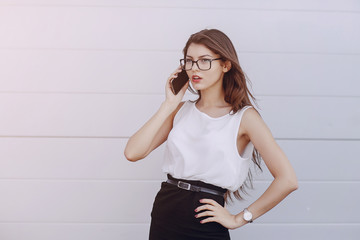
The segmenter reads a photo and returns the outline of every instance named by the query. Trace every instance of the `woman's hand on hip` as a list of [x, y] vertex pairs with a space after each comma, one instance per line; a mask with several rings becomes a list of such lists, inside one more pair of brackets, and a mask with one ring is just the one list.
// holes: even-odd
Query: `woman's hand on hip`
[[243, 222], [238, 220], [236, 216], [231, 214], [229, 211], [214, 200], [210, 199], [201, 199], [200, 202], [205, 204], [201, 206], [200, 206], [195, 209], [195, 213], [196, 212], [204, 211], [194, 216], [197, 218], [204, 217], [208, 217], [199, 222], [203, 224], [210, 222], [216, 222], [220, 224], [229, 229], [235, 229], [245, 224]]

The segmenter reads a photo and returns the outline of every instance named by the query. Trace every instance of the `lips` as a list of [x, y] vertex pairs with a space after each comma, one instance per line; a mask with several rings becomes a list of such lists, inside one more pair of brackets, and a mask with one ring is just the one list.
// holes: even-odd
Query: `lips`
[[192, 77], [192, 81], [195, 82], [201, 82], [199, 81], [203, 78], [201, 78], [197, 75], [193, 75]]

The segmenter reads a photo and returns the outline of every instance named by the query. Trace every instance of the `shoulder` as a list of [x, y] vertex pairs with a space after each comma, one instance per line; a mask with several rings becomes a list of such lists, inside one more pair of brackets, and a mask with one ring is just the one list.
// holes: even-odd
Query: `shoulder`
[[252, 120], [256, 120], [261, 119], [261, 117], [258, 111], [253, 107], [249, 107], [244, 111], [242, 119], [242, 122], [251, 122]]
[[239, 131], [239, 135], [243, 135], [244, 134], [249, 135], [250, 132], [255, 131], [253, 130], [265, 124], [262, 118], [257, 110], [253, 107], [248, 107], [244, 112], [241, 121]]

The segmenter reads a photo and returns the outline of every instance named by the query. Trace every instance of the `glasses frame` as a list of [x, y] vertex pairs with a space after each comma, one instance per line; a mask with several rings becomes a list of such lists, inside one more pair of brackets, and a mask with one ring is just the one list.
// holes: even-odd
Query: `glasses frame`
[[[203, 59], [199, 59], [195, 61], [191, 60], [192, 61], [192, 65], [190, 69], [186, 70], [188, 69], [185, 69], [185, 59], [180, 59], [180, 64], [183, 70], [187, 71], [192, 70], [192, 69], [194, 65], [195, 62], [199, 70], [205, 71], [210, 70], [212, 66], [212, 62], [216, 60], [221, 60], [224, 58], [216, 58], [214, 59], [205, 59], [210, 61], [210, 67], [207, 69], [201, 69], [199, 66], [198, 61], [201, 60], [205, 60]], [[182, 61], [184, 61], [184, 64], [182, 64]]]

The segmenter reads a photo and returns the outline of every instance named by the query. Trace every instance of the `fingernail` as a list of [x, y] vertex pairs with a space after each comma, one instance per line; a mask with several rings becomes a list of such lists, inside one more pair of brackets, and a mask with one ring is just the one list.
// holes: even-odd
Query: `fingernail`
[[197, 216], [199, 215], [195, 215], [195, 218], [199, 217]]
[[197, 208], [196, 210], [195, 208], [195, 212], [198, 212]]

